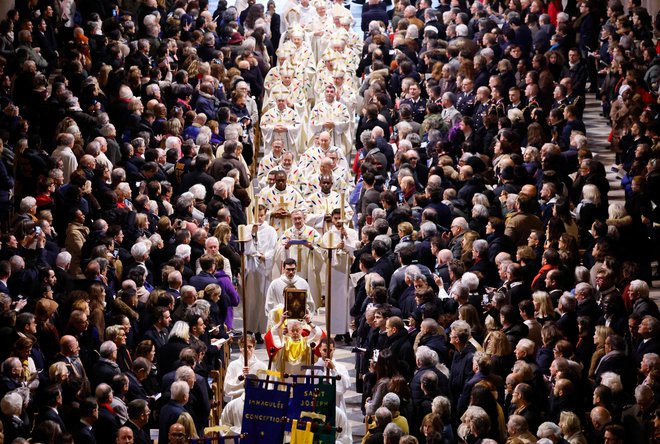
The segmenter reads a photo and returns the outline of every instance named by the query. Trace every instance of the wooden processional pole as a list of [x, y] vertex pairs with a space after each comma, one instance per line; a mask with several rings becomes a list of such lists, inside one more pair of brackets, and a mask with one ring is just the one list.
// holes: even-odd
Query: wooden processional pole
[[241, 224], [238, 228], [238, 241], [241, 259], [241, 299], [243, 315], [243, 339], [246, 345], [243, 352], [244, 358], [244, 367], [248, 367], [248, 358], [247, 335], [247, 321], [245, 277], [246, 271], [245, 254], [246, 244], [249, 239], [247, 226]]

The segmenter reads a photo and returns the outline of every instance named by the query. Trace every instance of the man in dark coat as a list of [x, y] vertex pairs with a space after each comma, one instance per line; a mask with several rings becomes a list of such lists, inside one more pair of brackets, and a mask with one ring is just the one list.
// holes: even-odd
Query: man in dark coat
[[380, 2], [380, 0], [369, 0], [368, 4], [363, 7], [361, 26], [362, 31], [366, 34], [369, 29], [369, 24], [373, 21], [380, 21], [386, 24], [389, 22], [389, 17], [386, 11], [386, 7], [384, 2]]
[[196, 158], [195, 164], [192, 170], [183, 176], [181, 188], [186, 191], [195, 184], [203, 184], [206, 190], [207, 201], [213, 194], [213, 186], [216, 181], [214, 177], [207, 173], [208, 168], [209, 170], [210, 158], [204, 154], [199, 154]]
[[469, 341], [471, 333], [470, 325], [464, 321], [460, 320], [452, 323], [450, 334], [450, 343], [454, 346], [456, 350], [453, 356], [450, 371], [450, 393], [452, 405], [457, 405], [465, 383], [473, 376], [472, 361], [476, 349]]
[[62, 404], [62, 394], [60, 388], [56, 385], [52, 385], [45, 389], [42, 399], [43, 404], [35, 422], [35, 426], [47, 420], [52, 421], [59, 425], [62, 431], [66, 431], [66, 427], [59, 413], [58, 409]]
[[93, 425], [99, 420], [99, 407], [97, 401], [93, 398], [89, 398], [81, 401], [79, 409], [80, 420], [74, 427], [72, 434], [76, 444], [98, 444], [92, 429]]
[[657, 335], [660, 328], [660, 321], [653, 316], [647, 315], [642, 320], [638, 328], [638, 332], [642, 339], [634, 354], [635, 360], [638, 365], [641, 364], [642, 359], [646, 353], [660, 353], [660, 337]]
[[629, 357], [625, 352], [625, 342], [622, 336], [615, 334], [610, 334], [605, 341], [605, 354], [601, 359], [598, 364], [595, 371], [595, 380], [599, 384], [603, 374], [607, 372], [612, 372], [616, 373], [620, 376], [625, 391], [632, 392], [635, 386], [636, 380], [636, 368], [634, 360]]
[[376, 261], [375, 265], [370, 269], [370, 273], [376, 273], [384, 278], [388, 286], [392, 275], [395, 270], [393, 265], [388, 258], [389, 249], [383, 241], [377, 240], [372, 241], [372, 248], [371, 253]]
[[97, 443], [102, 444], [114, 444], [120, 425], [119, 420], [110, 404], [113, 399], [112, 389], [108, 384], [102, 383], [96, 389], [96, 394], [98, 405], [98, 419], [93, 425], [92, 430], [96, 438]]
[[146, 400], [137, 399], [128, 403], [127, 408], [128, 418], [129, 418], [123, 426], [128, 427], [133, 431], [134, 441], [135, 444], [150, 444], [151, 440], [144, 428], [149, 420], [150, 410]]
[[415, 359], [412, 344], [402, 319], [397, 316], [391, 316], [386, 321], [386, 331], [387, 337], [385, 347], [390, 349], [393, 356], [397, 357], [399, 361], [401, 374], [408, 378], [412, 375], [412, 370], [414, 367]]
[[95, 386], [101, 383], [111, 384], [113, 377], [120, 374], [121, 370], [116, 362], [117, 356], [117, 345], [112, 341], [105, 341], [100, 348], [100, 358], [94, 365], [90, 376], [91, 382]]
[[210, 255], [202, 255], [199, 261], [201, 269], [200, 273], [190, 278], [190, 284], [198, 291], [204, 290], [207, 285], [212, 284], [217, 284], [218, 282], [214, 275], [216, 267], [216, 261], [214, 257]]
[[235, 169], [239, 171], [239, 185], [244, 188], [248, 188], [250, 184], [248, 172], [236, 153], [238, 142], [232, 141], [227, 141], [224, 145], [224, 151], [221, 157], [215, 159], [211, 165], [209, 173], [214, 179], [219, 180], [226, 176], [229, 171]]
[[169, 444], [168, 435], [169, 427], [173, 424], [178, 421], [179, 416], [186, 411], [184, 407], [187, 403], [189, 398], [189, 386], [187, 382], [183, 381], [177, 381], [172, 384], [171, 391], [171, 400], [160, 410], [159, 419], [159, 437], [158, 442], [161, 444]]

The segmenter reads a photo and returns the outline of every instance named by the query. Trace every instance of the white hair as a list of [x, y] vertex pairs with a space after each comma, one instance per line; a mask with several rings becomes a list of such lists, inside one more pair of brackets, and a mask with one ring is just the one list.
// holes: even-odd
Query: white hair
[[189, 192], [193, 195], [194, 199], [199, 200], [204, 200], [206, 196], [206, 189], [204, 185], [200, 184], [195, 184], [189, 188]]
[[469, 225], [467, 221], [464, 217], [457, 217], [452, 221], [452, 225], [454, 225], [460, 227], [462, 231], [466, 231], [469, 229]]
[[172, 385], [170, 390], [171, 394], [171, 399], [181, 403], [185, 401], [189, 394], [190, 388], [187, 382], [183, 381], [175, 381]]
[[189, 258], [191, 255], [191, 249], [190, 245], [186, 244], [178, 244], [175, 250], [175, 255], [181, 258]]
[[19, 393], [14, 391], [15, 392], [10, 392], [5, 395], [0, 402], [0, 408], [3, 414], [8, 417], [17, 416], [21, 416], [23, 405], [23, 397]]
[[537, 434], [538, 438], [548, 438], [552, 436], [557, 437], [557, 438], [561, 437], [561, 431], [560, 427], [556, 424], [548, 421], [543, 423], [538, 427]]
[[601, 377], [601, 384], [609, 388], [615, 395], [619, 393], [623, 390], [623, 387], [620, 375], [616, 373], [612, 372], [604, 372]]
[[[170, 339], [174, 337], [182, 339], [188, 342], [190, 335], [190, 328], [188, 323], [184, 321], [177, 321], [172, 328], [169, 335]], [[182, 295], [183, 293], [183, 286], [181, 290]]]
[[476, 291], [479, 285], [479, 280], [478, 276], [474, 273], [470, 272], [466, 272], [462, 275], [461, 279], [461, 283], [467, 287], [471, 292]]
[[36, 200], [35, 198], [31, 196], [26, 196], [28, 197], [23, 198], [20, 203], [20, 210], [24, 212], [25, 212], [29, 211], [32, 207], [36, 206]]
[[144, 256], [148, 254], [149, 252], [150, 247], [149, 247], [143, 242], [138, 242], [131, 247], [131, 255], [136, 261], [138, 260], [142, 260]]
[[56, 258], [56, 266], [64, 269], [65, 268], [69, 265], [70, 265], [72, 259], [72, 255], [67, 251], [63, 251], [59, 253], [58, 254]]

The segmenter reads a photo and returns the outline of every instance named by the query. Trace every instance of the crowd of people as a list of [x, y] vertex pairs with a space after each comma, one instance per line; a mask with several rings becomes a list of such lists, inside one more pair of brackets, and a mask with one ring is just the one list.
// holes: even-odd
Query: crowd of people
[[[148, 444], [151, 429], [158, 429], [158, 442], [180, 444], [201, 437], [210, 422], [240, 433], [246, 380], [268, 367], [253, 351], [264, 343], [273, 369], [293, 375], [312, 361], [337, 379], [336, 442], [354, 442], [344, 396], [352, 388], [361, 394], [365, 425], [364, 443], [655, 443], [660, 434], [660, 311], [649, 295], [660, 250], [660, 64], [659, 21], [637, 0], [474, 0], [368, 0], [360, 6], [321, 0], [288, 0], [283, 4], [220, 0], [214, 12], [205, 0], [17, 0], [0, 22], [0, 393], [2, 443]], [[583, 118], [588, 99], [598, 101], [615, 161], [611, 166], [593, 149], [596, 142]], [[223, 394], [227, 403], [219, 418], [210, 384], [211, 370], [227, 367]], [[355, 352], [355, 378], [333, 355], [340, 345]], [[609, 167], [621, 182], [625, 199], [609, 201]], [[244, 290], [248, 309], [241, 314], [249, 333], [242, 337], [233, 322]], [[318, 309], [329, 306], [331, 328], [312, 322]], [[223, 348], [233, 341], [242, 357], [226, 363]], [[306, 297], [288, 306], [292, 288]], [[355, 25], [350, 7], [361, 12], [361, 29]]]

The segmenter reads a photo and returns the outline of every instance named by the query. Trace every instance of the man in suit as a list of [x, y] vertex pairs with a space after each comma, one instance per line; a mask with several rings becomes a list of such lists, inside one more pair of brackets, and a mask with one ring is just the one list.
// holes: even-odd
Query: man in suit
[[151, 363], [146, 358], [138, 357], [133, 361], [132, 370], [125, 373], [129, 380], [129, 387], [128, 392], [126, 395], [127, 399], [131, 401], [135, 399], [140, 399], [147, 400], [147, 395], [142, 383], [148, 376], [151, 370]]
[[111, 405], [113, 398], [112, 388], [107, 383], [100, 383], [97, 387], [95, 392], [98, 404], [98, 419], [93, 425], [92, 429], [98, 444], [114, 444], [120, 427], [120, 423]]
[[155, 321], [150, 328], [145, 331], [144, 335], [145, 339], [148, 339], [152, 341], [157, 351], [161, 347], [167, 343], [169, 334], [169, 330], [168, 329], [172, 320], [170, 312], [167, 307], [155, 307], [154, 314]]
[[645, 315], [638, 328], [638, 333], [643, 338], [635, 352], [635, 360], [638, 365], [640, 364], [645, 354], [650, 353], [660, 353], [660, 339], [658, 336], [658, 332], [660, 328], [660, 321], [652, 315]]
[[4, 396], [7, 393], [21, 386], [20, 378], [22, 374], [23, 367], [19, 359], [15, 357], [11, 357], [3, 361], [1, 368], [0, 391], [0, 398]]
[[369, 29], [369, 24], [373, 21], [380, 21], [387, 25], [389, 17], [386, 11], [386, 7], [384, 2], [380, 2], [380, 0], [369, 0], [367, 5], [365, 5], [362, 13], [361, 30], [366, 34]]
[[46, 388], [44, 391], [42, 400], [44, 405], [40, 411], [35, 422], [35, 426], [45, 421], [49, 420], [54, 422], [59, 425], [62, 431], [66, 431], [65, 425], [59, 413], [58, 409], [62, 404], [62, 394], [60, 389], [57, 385], [53, 385]]
[[595, 289], [589, 283], [583, 282], [577, 284], [575, 290], [576, 298], [578, 302], [576, 310], [577, 317], [583, 316], [587, 316], [594, 320], [598, 320], [602, 316], [602, 312], [595, 298]]
[[394, 271], [395, 271], [394, 266], [390, 261], [388, 257], [389, 249], [385, 242], [380, 240], [374, 240], [372, 243], [372, 248], [371, 253], [376, 261], [375, 265], [368, 271], [371, 273], [377, 273], [385, 279], [387, 285], [389, 286], [389, 282]]
[[80, 406], [79, 408], [80, 420], [74, 427], [73, 436], [75, 444], [96, 444], [97, 442], [95, 436], [92, 432], [92, 428], [99, 418], [99, 409], [97, 401], [93, 398], [88, 398], [80, 402]]
[[133, 431], [134, 444], [150, 444], [151, 442], [150, 437], [144, 429], [149, 420], [150, 410], [146, 400], [139, 399], [135, 399], [128, 404], [127, 409], [129, 418], [122, 428], [127, 427]]
[[457, 349], [453, 356], [450, 368], [450, 394], [452, 405], [458, 405], [458, 401], [464, 386], [467, 381], [471, 379], [474, 374], [472, 364], [473, 357], [476, 350], [469, 340], [471, 333], [471, 328], [465, 321], [459, 320], [452, 323], [450, 329], [450, 343]]
[[612, 372], [617, 373], [620, 377], [625, 390], [632, 392], [636, 382], [636, 376], [637, 372], [634, 361], [627, 356], [625, 352], [625, 341], [622, 336], [615, 334], [610, 334], [605, 341], [605, 355], [601, 358], [595, 371], [595, 380], [599, 384], [603, 374], [607, 372]]
[[577, 316], [575, 311], [577, 303], [576, 298], [568, 294], [563, 294], [558, 301], [558, 307], [557, 309], [560, 314], [560, 316], [556, 323], [566, 339], [570, 341], [572, 344], [576, 344], [578, 339], [578, 331]]
[[216, 260], [212, 255], [205, 254], [200, 257], [199, 263], [202, 270], [197, 275], [193, 276], [190, 280], [190, 284], [198, 291], [204, 290], [205, 287], [210, 284], [217, 284], [217, 280], [214, 276], [216, 265]]
[[69, 370], [69, 378], [78, 382], [81, 384], [88, 384], [87, 374], [83, 365], [78, 355], [80, 351], [80, 347], [76, 338], [69, 335], [65, 335], [60, 340], [60, 353], [55, 357], [55, 362], [64, 362]]
[[184, 406], [188, 403], [190, 389], [188, 383], [184, 381], [177, 381], [172, 384], [171, 391], [171, 400], [161, 409], [159, 419], [159, 437], [158, 442], [161, 444], [168, 444], [169, 442], [168, 435], [169, 429], [172, 424], [176, 423], [181, 413], [185, 412]]

